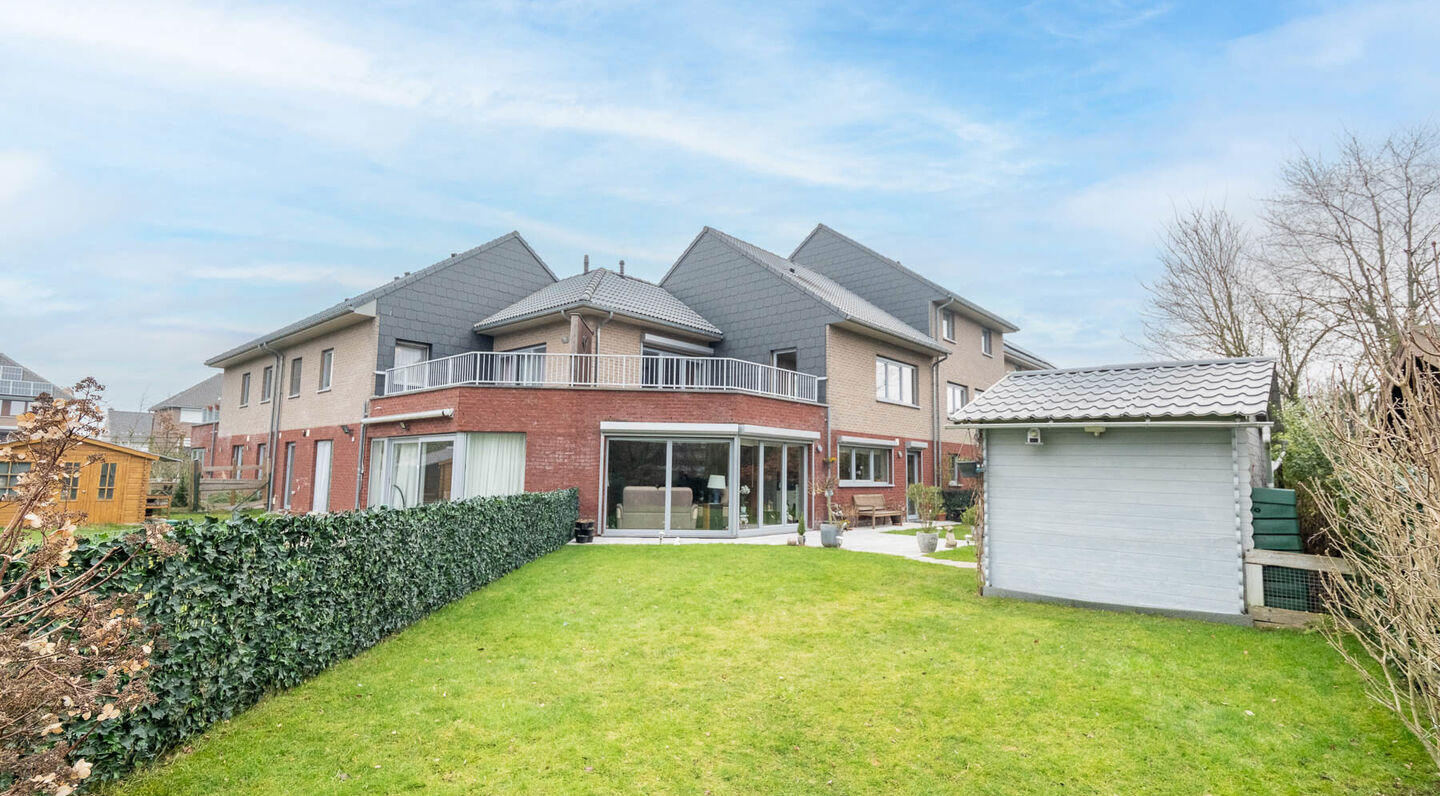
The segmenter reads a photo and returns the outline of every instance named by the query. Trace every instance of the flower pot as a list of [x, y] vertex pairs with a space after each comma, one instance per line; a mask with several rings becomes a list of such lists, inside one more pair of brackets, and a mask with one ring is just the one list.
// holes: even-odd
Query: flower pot
[[821, 523], [821, 539], [823, 547], [832, 548], [837, 548], [841, 546], [841, 528], [838, 524], [826, 523]]
[[934, 532], [921, 531], [917, 531], [915, 537], [921, 553], [926, 554], [933, 553], [937, 548], [939, 540], [938, 534]]

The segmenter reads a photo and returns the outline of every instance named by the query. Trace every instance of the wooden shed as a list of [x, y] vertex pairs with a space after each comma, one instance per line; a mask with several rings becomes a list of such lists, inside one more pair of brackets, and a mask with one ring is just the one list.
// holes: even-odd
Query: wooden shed
[[[65, 457], [66, 466], [73, 474], [62, 489], [61, 498], [68, 510], [84, 512], [86, 524], [116, 523], [125, 524], [140, 523], [145, 519], [152, 465], [162, 457], [156, 454], [94, 439], [86, 439], [69, 450]], [[29, 469], [29, 463], [24, 460], [26, 443], [0, 443], [0, 454], [18, 454], [19, 460], [0, 462], [0, 523], [8, 523], [16, 509], [10, 489], [21, 472]], [[103, 457], [100, 461], [87, 462], [95, 453]]]
[[1273, 361], [1263, 359], [1143, 364], [1012, 373], [954, 415], [957, 425], [981, 430], [984, 509], [980, 569], [985, 594], [1048, 599], [1105, 607], [1135, 608], [1247, 623], [1245, 555], [1255, 547], [1254, 491], [1269, 484], [1268, 428], [1274, 385]]

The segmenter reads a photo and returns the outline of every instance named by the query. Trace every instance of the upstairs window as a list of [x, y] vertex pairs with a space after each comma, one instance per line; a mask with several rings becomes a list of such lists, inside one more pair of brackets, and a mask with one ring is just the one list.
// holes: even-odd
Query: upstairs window
[[944, 309], [940, 311], [941, 331], [943, 338], [947, 341], [953, 342], [955, 339], [955, 316], [952, 310]]
[[916, 399], [916, 369], [913, 365], [877, 356], [875, 365], [876, 385], [876, 400], [912, 406], [917, 406]]
[[426, 384], [427, 368], [422, 364], [430, 359], [430, 346], [427, 344], [397, 341], [394, 348], [394, 379], [393, 390], [400, 391], [423, 388]]
[[947, 383], [947, 415], [952, 415], [969, 402], [969, 391], [967, 386], [954, 383]]
[[327, 391], [331, 388], [332, 376], [334, 357], [334, 348], [322, 351], [321, 356], [319, 382], [318, 390], [322, 392]]
[[239, 406], [244, 407], [249, 404], [251, 381], [251, 374], [247, 372], [241, 376], [241, 388]]
[[289, 397], [294, 398], [300, 395], [302, 375], [303, 373], [303, 359], [298, 357], [291, 361], [289, 388]]
[[260, 402], [265, 403], [270, 401], [273, 395], [274, 379], [274, 366], [267, 366], [263, 369], [262, 376], [262, 385]]
[[796, 349], [784, 349], [772, 352], [771, 363], [774, 367], [790, 371], [798, 371], [798, 359]]
[[993, 356], [992, 331], [986, 327], [981, 330], [981, 349], [983, 354], [987, 356]]

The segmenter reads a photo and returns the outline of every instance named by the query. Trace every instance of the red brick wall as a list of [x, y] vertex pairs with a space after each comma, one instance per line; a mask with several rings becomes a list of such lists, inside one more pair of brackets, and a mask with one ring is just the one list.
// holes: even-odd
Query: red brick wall
[[[358, 425], [351, 425], [351, 434], [347, 435], [337, 426], [314, 427], [309, 429], [293, 429], [280, 432], [275, 447], [275, 477], [271, 508], [278, 511], [284, 506], [283, 494], [286, 483], [285, 452], [287, 443], [295, 442], [294, 476], [290, 484], [292, 513], [305, 513], [312, 510], [316, 443], [323, 440], [332, 441], [331, 479], [329, 505], [331, 512], [356, 508], [356, 473], [360, 458], [358, 438]], [[267, 441], [267, 434], [251, 434], [248, 441], [241, 435], [219, 438], [215, 443], [214, 467], [225, 467], [233, 464], [232, 445], [243, 445], [245, 465], [255, 465], [258, 446]], [[246, 471], [245, 477], [253, 477], [253, 471]]]
[[[372, 405], [372, 417], [453, 407], [454, 417], [407, 422], [404, 430], [397, 423], [372, 425], [366, 435], [372, 438], [466, 431], [506, 431], [527, 433], [525, 487], [529, 492], [579, 487], [582, 519], [598, 519], [601, 457], [600, 424], [605, 421], [634, 422], [742, 423], [813, 431], [824, 434], [824, 407], [749, 395], [635, 391], [463, 387], [376, 399]], [[811, 507], [811, 517], [817, 522], [821, 515]]]
[[197, 424], [191, 427], [190, 436], [190, 448], [200, 448], [205, 450], [204, 467], [212, 467], [217, 452], [215, 434], [218, 424], [212, 423]]
[[[921, 442], [933, 447], [933, 441], [898, 437], [899, 446], [890, 453], [891, 487], [872, 486], [852, 487], [841, 487], [836, 490], [836, 502], [848, 508], [853, 504], [854, 496], [858, 494], [882, 494], [885, 498], [887, 507], [904, 512], [906, 501], [905, 494], [907, 485], [906, 454], [910, 442]], [[922, 464], [921, 472], [925, 483], [933, 482], [933, 453], [931, 447], [920, 449]], [[874, 438], [883, 435], [885, 431], [876, 429], [856, 430], [837, 429], [833, 432], [837, 442], [836, 447], [841, 446], [838, 441], [841, 436], [869, 437]], [[833, 455], [838, 456], [838, 449]], [[860, 523], [866, 525], [868, 520]]]

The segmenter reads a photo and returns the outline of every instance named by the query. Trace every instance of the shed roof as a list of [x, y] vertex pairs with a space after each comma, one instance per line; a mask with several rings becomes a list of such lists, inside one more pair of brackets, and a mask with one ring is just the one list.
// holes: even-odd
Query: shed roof
[[953, 421], [966, 423], [1091, 420], [1217, 418], [1266, 415], [1274, 383], [1274, 360], [1266, 358], [1145, 363], [1056, 370], [1014, 371], [951, 416]]
[[590, 308], [658, 323], [716, 339], [722, 336], [721, 330], [659, 285], [602, 268], [597, 268], [591, 271], [566, 278], [550, 284], [478, 322], [474, 328], [478, 331], [486, 331], [564, 310]]

